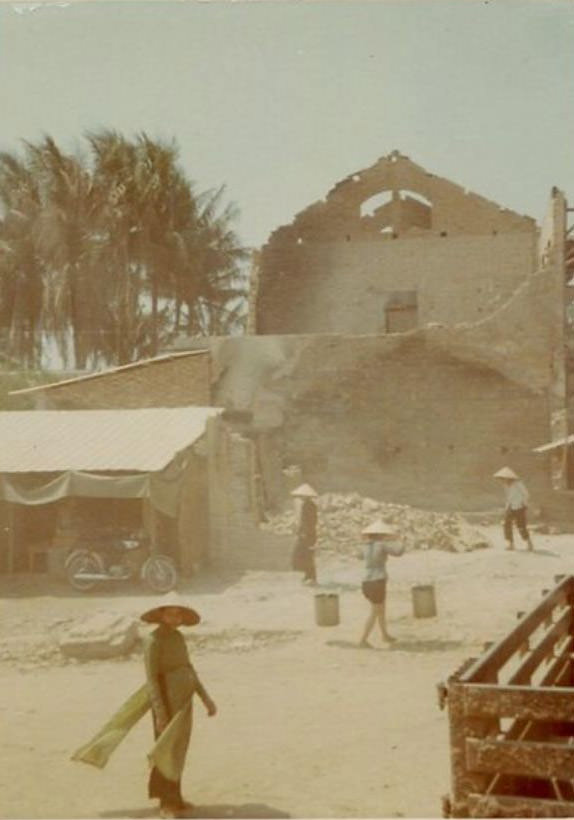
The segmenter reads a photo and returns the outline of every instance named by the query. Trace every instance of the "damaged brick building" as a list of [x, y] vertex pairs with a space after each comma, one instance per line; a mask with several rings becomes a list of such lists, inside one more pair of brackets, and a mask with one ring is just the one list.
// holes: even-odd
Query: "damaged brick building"
[[[496, 467], [507, 461], [528, 476], [539, 497], [548, 497], [552, 483], [549, 457], [533, 454], [533, 448], [567, 432], [565, 362], [565, 249], [567, 202], [559, 190], [553, 190], [548, 215], [540, 229], [532, 218], [514, 213], [429, 172], [396, 151], [336, 185], [325, 198], [297, 215], [291, 224], [276, 229], [260, 253], [252, 284], [249, 329], [254, 337], [227, 341], [230, 363], [217, 386], [225, 405], [252, 411], [264, 464], [279, 452], [284, 463], [299, 463], [308, 479], [327, 489], [361, 492], [395, 501], [438, 508], [481, 509], [498, 504], [497, 489], [489, 477]], [[563, 464], [556, 464], [554, 487], [566, 487]]]
[[536, 264], [537, 228], [534, 219], [511, 212], [428, 172], [395, 151], [368, 169], [353, 175], [336, 185], [322, 202], [314, 204], [295, 217], [292, 224], [275, 230], [262, 252], [252, 329], [259, 334], [321, 333], [372, 334], [403, 331], [434, 322], [448, 324], [479, 321], [507, 300]]
[[210, 555], [233, 566], [284, 567], [289, 549], [257, 526], [263, 508], [277, 509], [288, 500], [286, 468], [292, 465], [322, 492], [356, 492], [382, 500], [439, 510], [485, 511], [500, 506], [500, 490], [491, 474], [505, 462], [527, 477], [536, 505], [554, 517], [568, 518], [574, 475], [564, 446], [536, 454], [534, 448], [569, 435], [574, 421], [566, 410], [573, 397], [574, 323], [574, 303], [568, 283], [572, 276], [566, 198], [553, 188], [547, 213], [541, 227], [529, 216], [518, 215], [429, 172], [396, 151], [341, 182], [324, 199], [301, 212], [290, 225], [278, 228], [258, 254], [251, 282], [248, 334], [238, 337], [184, 340], [165, 357], [78, 380], [33, 389], [39, 406], [89, 408], [207, 404], [226, 409], [218, 436], [208, 435], [205, 454], [209, 467]]

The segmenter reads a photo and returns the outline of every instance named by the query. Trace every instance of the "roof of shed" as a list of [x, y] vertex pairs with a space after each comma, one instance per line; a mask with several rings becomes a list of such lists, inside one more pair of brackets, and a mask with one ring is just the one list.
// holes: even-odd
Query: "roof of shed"
[[56, 472], [65, 471], [126, 471], [151, 472], [163, 469], [178, 452], [193, 444], [204, 433], [207, 420], [222, 412], [221, 408], [209, 407], [187, 407], [183, 408], [161, 408], [100, 410], [0, 411], [0, 473]]

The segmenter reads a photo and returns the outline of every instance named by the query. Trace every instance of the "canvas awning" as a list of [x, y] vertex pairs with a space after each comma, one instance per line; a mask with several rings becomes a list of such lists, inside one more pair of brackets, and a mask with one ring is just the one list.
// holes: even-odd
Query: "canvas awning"
[[574, 444], [574, 434], [573, 434], [564, 438], [564, 437], [540, 446], [533, 449], [533, 452], [539, 453], [546, 452], [565, 446], [565, 445]]
[[[149, 498], [155, 507], [171, 517], [177, 515], [181, 475], [186, 467], [189, 449], [203, 434], [208, 419], [222, 412], [220, 408], [152, 408], [139, 410], [21, 411], [0, 413], [0, 499], [15, 503], [31, 505], [46, 504], [68, 496], [110, 498]], [[23, 477], [38, 474], [56, 474], [39, 486], [32, 486]]]

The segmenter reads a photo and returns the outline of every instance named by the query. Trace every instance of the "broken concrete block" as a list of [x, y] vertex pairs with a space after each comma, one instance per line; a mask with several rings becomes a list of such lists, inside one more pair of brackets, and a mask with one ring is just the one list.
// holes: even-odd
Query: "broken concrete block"
[[83, 660], [112, 658], [128, 654], [132, 651], [139, 639], [139, 631], [138, 622], [135, 617], [116, 613], [100, 613], [79, 624], [66, 630], [60, 635], [58, 642], [60, 650], [65, 657]]

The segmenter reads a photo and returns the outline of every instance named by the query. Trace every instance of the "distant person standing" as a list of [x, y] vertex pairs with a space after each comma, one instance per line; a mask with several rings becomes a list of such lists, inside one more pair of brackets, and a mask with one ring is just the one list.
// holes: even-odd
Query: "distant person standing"
[[529, 498], [528, 492], [524, 484], [513, 470], [508, 467], [504, 467], [493, 476], [502, 482], [504, 486], [506, 501], [503, 527], [504, 535], [507, 543], [506, 550], [514, 550], [514, 542], [513, 531], [515, 525], [521, 537], [527, 545], [528, 550], [533, 550], [533, 546], [527, 526], [527, 509]]
[[389, 555], [398, 556], [403, 555], [405, 547], [398, 541], [395, 531], [379, 519], [378, 519], [362, 531], [362, 535], [366, 542], [364, 549], [365, 573], [362, 585], [362, 593], [371, 605], [371, 611], [367, 619], [359, 645], [366, 648], [371, 648], [368, 638], [376, 623], [378, 623], [382, 639], [386, 643], [392, 643], [395, 639], [387, 632], [386, 619], [386, 608], [387, 576], [386, 563]]
[[290, 493], [295, 498], [295, 520], [296, 542], [292, 556], [292, 568], [297, 571], [303, 572], [303, 583], [315, 584], [317, 580], [314, 552], [317, 536], [317, 525], [318, 515], [316, 501], [317, 493], [309, 484], [302, 484]]

